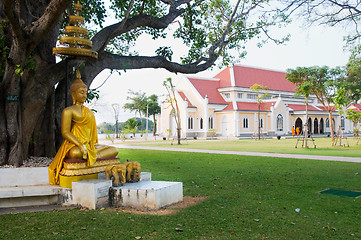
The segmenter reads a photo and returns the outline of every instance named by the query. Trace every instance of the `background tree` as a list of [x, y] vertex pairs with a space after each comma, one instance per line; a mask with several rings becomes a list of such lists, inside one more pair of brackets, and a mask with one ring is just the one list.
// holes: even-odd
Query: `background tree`
[[[332, 120], [332, 112], [336, 110], [334, 103], [335, 94], [337, 93], [336, 82], [340, 79], [336, 76], [339, 74], [339, 70], [335, 69], [330, 69], [326, 66], [322, 67], [314, 66], [315, 67], [301, 68], [297, 68], [294, 70], [288, 68], [286, 78], [289, 79], [293, 79], [294, 83], [297, 83], [297, 76], [300, 76], [299, 80], [302, 81], [299, 83], [309, 82], [310, 92], [315, 95], [319, 103], [321, 103], [327, 112], [329, 116], [330, 128], [332, 142], [334, 142], [334, 124]], [[301, 72], [304, 75], [300, 75]]]
[[270, 95], [266, 90], [270, 89], [266, 86], [262, 86], [256, 83], [250, 87], [253, 91], [257, 92], [257, 96], [256, 99], [258, 107], [258, 111], [257, 115], [258, 121], [258, 140], [260, 140], [261, 136], [261, 122], [260, 115], [261, 105], [263, 102], [263, 100], [265, 97], [269, 97]]
[[177, 144], [180, 145], [181, 143], [181, 121], [180, 112], [177, 100], [175, 95], [175, 91], [173, 83], [171, 78], [167, 78], [163, 83], [163, 86], [166, 88], [168, 95], [166, 100], [170, 105], [172, 109], [173, 110], [171, 110], [174, 116], [174, 119], [176, 123], [177, 129]]
[[[105, 19], [108, 14], [103, 0], [80, 0], [83, 7], [82, 14], [90, 31], [89, 37], [92, 41], [92, 49], [98, 52], [98, 61], [69, 60], [69, 69], [79, 65], [83, 81], [89, 86], [97, 75], [105, 69], [120, 70], [151, 68], [162, 68], [175, 73], [196, 73], [207, 69], [217, 63], [226, 63], [233, 60], [231, 51], [243, 51], [244, 43], [255, 37], [270, 38], [269, 29], [285, 22], [285, 16], [266, 0], [252, 1], [240, 1], [212, 0], [208, 1], [190, 0], [146, 0], [142, 1], [126, 0], [108, 0], [114, 18], [108, 26], [104, 26]], [[23, 160], [28, 157], [29, 142], [36, 129], [44, 133], [41, 138], [46, 139], [47, 146], [42, 146], [46, 155], [51, 157], [61, 143], [60, 118], [65, 101], [70, 103], [70, 93], [67, 100], [64, 96], [65, 88], [64, 79], [66, 79], [65, 60], [56, 62], [52, 52], [71, 10], [72, 0], [2, 0], [0, 4], [0, 52], [0, 113], [0, 152], [0, 164], [21, 165]], [[187, 49], [176, 58], [172, 55], [173, 49], [168, 46], [160, 45], [153, 56], [142, 56], [142, 52], [136, 45], [136, 40], [143, 34], [150, 35], [154, 41], [165, 37], [171, 41], [175, 38], [180, 39]]]
[[119, 119], [120, 105], [115, 103], [111, 105], [113, 109], [114, 113], [115, 122], [115, 126], [116, 138], [119, 138], [119, 128], [118, 121]]
[[136, 118], [131, 118], [129, 119], [125, 122], [124, 129], [126, 133], [128, 132], [133, 134], [133, 137], [135, 137], [135, 135], [138, 130], [138, 128], [140, 124], [140, 122], [138, 122], [137, 123]]
[[353, 102], [357, 103], [361, 98], [361, 45], [357, 45], [352, 51], [348, 62], [346, 66], [347, 75], [345, 79], [345, 89]]
[[294, 95], [299, 96], [303, 96], [305, 99], [304, 104], [305, 102], [306, 109], [305, 114], [306, 112], [306, 118], [304, 126], [304, 144], [305, 148], [308, 148], [308, 117], [308, 109], [309, 95], [310, 97], [312, 87], [310, 82], [308, 80], [309, 72], [309, 68], [299, 67], [294, 70], [290, 69], [288, 69], [286, 75], [286, 79], [291, 82], [297, 84], [296, 89], [295, 87], [296, 94]]
[[345, 39], [347, 45], [351, 46], [358, 43], [358, 41], [361, 35], [360, 21], [361, 7], [359, 1], [343, 0], [311, 0], [313, 1], [305, 0], [281, 0], [281, 2], [285, 4], [285, 8], [283, 12], [287, 15], [292, 14], [298, 13], [300, 18], [304, 18], [309, 25], [314, 24], [327, 25], [331, 27], [338, 26], [347, 28]]
[[[339, 125], [337, 137], [334, 142], [335, 146], [338, 138], [339, 142], [339, 146], [342, 146], [342, 140], [344, 137], [344, 135], [342, 127], [341, 116], [345, 114], [345, 111], [346, 107], [350, 102], [350, 97], [347, 96], [347, 93], [345, 89], [345, 70], [339, 67], [330, 70], [330, 81], [329, 85], [334, 89], [331, 90], [333, 97], [331, 98], [338, 113], [340, 117], [340, 123]], [[346, 138], [347, 144], [349, 146], [347, 139]]]
[[160, 113], [161, 112], [161, 108], [158, 102], [158, 96], [154, 94], [153, 94], [149, 96], [147, 100], [148, 100], [148, 114], [152, 116], [153, 116], [153, 124], [154, 122], [153, 129], [153, 136], [155, 136], [156, 132], [157, 123], [156, 119], [156, 115]]
[[128, 94], [131, 94], [131, 96], [129, 96], [128, 95], [127, 100], [130, 100], [130, 102], [123, 105], [124, 109], [130, 110], [132, 113], [133, 111], [139, 114], [140, 119], [140, 123], [141, 131], [143, 131], [142, 116], [142, 112], [143, 114], [146, 110], [147, 102], [147, 98], [145, 93], [140, 91], [139, 92], [135, 92], [129, 89]]
[[357, 145], [359, 141], [360, 131], [360, 130], [361, 112], [358, 112], [351, 109], [350, 109], [346, 111], [346, 118], [352, 121], [353, 123], [353, 129], [354, 137], [357, 137]]

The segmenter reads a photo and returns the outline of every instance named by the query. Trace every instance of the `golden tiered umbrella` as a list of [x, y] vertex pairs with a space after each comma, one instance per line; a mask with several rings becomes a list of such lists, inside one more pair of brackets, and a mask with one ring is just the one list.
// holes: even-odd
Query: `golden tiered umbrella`
[[75, 15], [69, 15], [69, 25], [65, 27], [65, 34], [68, 36], [60, 37], [59, 41], [61, 45], [57, 47], [53, 48], [53, 54], [65, 58], [66, 67], [65, 92], [65, 107], [67, 107], [68, 93], [68, 59], [78, 59], [89, 60], [98, 58], [98, 52], [91, 50], [92, 45], [92, 41], [85, 38], [88, 34], [88, 30], [79, 25], [84, 24], [84, 17], [81, 17], [80, 14], [82, 7], [78, 0], [74, 5]]
[[85, 38], [88, 34], [88, 30], [79, 25], [84, 24], [84, 17], [81, 17], [80, 14], [82, 7], [78, 0], [74, 5], [75, 15], [69, 15], [69, 25], [65, 27], [65, 33], [67, 36], [60, 38], [60, 42], [61, 46], [53, 48], [53, 54], [65, 57], [80, 59], [97, 59], [99, 54], [95, 51], [91, 50], [92, 45], [92, 41]]

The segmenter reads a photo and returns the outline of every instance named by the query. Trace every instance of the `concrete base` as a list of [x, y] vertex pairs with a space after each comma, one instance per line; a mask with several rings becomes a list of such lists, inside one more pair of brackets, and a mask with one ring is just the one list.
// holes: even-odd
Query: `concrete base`
[[88, 179], [90, 180], [85, 180], [77, 182], [72, 182], [72, 187], [73, 203], [89, 209], [96, 209], [109, 206], [109, 190], [112, 185], [111, 180]]
[[179, 202], [183, 200], [183, 191], [181, 182], [163, 182], [151, 181], [151, 172], [142, 172], [140, 182], [134, 183], [127, 183], [123, 186], [119, 187], [111, 188], [112, 184], [111, 180], [105, 180], [105, 173], [100, 173], [97, 179], [91, 179], [72, 183], [72, 188], [65, 188], [48, 184], [48, 168], [42, 167], [40, 168], [18, 168], [0, 169], [0, 208], [2, 209], [19, 207], [38, 206], [57, 204], [68, 206], [77, 205], [91, 209], [95, 209], [111, 205], [116, 207], [127, 206], [143, 209], [157, 209]]
[[60, 204], [59, 195], [62, 191], [62, 188], [58, 186], [42, 185], [37, 186], [30, 186], [10, 187], [6, 187], [0, 188], [0, 208], [18, 207], [29, 206], [37, 206], [55, 204]]
[[113, 207], [131, 207], [139, 209], [148, 209], [155, 210], [183, 201], [183, 189], [182, 182], [151, 181], [143, 181], [135, 183], [127, 183], [119, 187], [115, 187], [111, 188], [110, 193], [110, 202]]
[[29, 186], [45, 185], [49, 184], [48, 169], [47, 167], [34, 167], [30, 168], [6, 168], [0, 169], [0, 187], [8, 187]]

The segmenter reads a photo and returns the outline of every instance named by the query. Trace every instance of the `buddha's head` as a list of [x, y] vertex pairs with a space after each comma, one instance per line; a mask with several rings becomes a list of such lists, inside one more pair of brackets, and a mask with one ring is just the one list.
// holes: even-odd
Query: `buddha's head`
[[81, 77], [78, 69], [76, 73], [76, 78], [70, 87], [70, 93], [72, 97], [73, 101], [73, 104], [79, 103], [83, 104], [85, 102], [87, 95], [88, 88], [87, 87], [81, 79]]

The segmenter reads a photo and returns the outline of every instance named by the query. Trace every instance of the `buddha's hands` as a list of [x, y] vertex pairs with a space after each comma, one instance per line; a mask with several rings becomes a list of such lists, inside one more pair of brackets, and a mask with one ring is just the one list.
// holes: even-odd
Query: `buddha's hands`
[[81, 149], [83, 157], [83, 159], [87, 159], [88, 154], [87, 153], [87, 149], [85, 145], [83, 144]]

